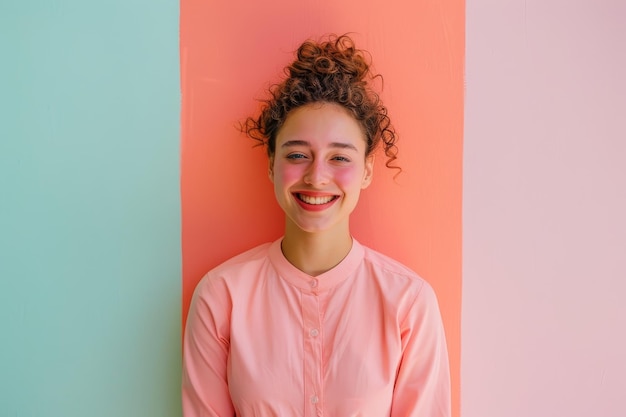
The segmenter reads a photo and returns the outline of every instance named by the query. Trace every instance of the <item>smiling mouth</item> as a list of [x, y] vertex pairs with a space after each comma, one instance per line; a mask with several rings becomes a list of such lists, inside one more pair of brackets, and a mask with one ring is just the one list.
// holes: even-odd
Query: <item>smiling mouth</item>
[[338, 198], [338, 196], [312, 196], [296, 193], [296, 197], [301, 201], [307, 204], [312, 205], [321, 205], [326, 204]]

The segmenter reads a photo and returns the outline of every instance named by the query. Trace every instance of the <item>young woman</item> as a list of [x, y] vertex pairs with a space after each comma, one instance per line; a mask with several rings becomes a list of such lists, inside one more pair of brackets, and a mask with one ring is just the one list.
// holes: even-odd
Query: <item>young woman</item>
[[416, 274], [399, 263], [358, 243], [350, 234], [349, 218], [358, 201], [360, 192], [372, 182], [375, 150], [382, 146], [389, 167], [396, 157], [395, 135], [386, 110], [367, 82], [372, 78], [364, 52], [355, 48], [351, 38], [342, 35], [319, 43], [308, 40], [299, 47], [295, 61], [286, 68], [286, 80], [273, 87], [258, 119], [248, 119], [244, 130], [267, 147], [269, 159], [269, 178], [273, 183], [277, 201], [286, 214], [284, 237], [236, 256], [208, 273], [196, 287], [188, 318], [184, 342], [183, 384], [182, 388], [184, 417], [356, 416], [373, 417], [393, 416], [450, 417], [450, 378], [445, 338], [436, 298], [431, 287]]

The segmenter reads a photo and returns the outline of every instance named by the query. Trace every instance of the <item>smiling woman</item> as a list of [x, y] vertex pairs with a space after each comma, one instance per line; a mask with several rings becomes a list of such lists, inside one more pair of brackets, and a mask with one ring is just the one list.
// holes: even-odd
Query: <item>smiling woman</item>
[[402, 264], [361, 245], [351, 236], [349, 220], [361, 193], [372, 181], [375, 150], [382, 146], [390, 167], [396, 158], [395, 134], [383, 104], [367, 84], [371, 77], [365, 53], [357, 49], [351, 39], [344, 35], [321, 42], [306, 41], [299, 47], [296, 60], [286, 68], [287, 79], [273, 87], [259, 118], [246, 121], [245, 131], [268, 147], [270, 177], [278, 203], [287, 216], [283, 238], [245, 252], [210, 271], [197, 286], [190, 309], [184, 341], [183, 402], [185, 416], [308, 416], [312, 415], [450, 417], [450, 380], [446, 343], [437, 301], [431, 286]]
[[[338, 263], [351, 246], [349, 227], [349, 216], [357, 204], [361, 189], [367, 187], [371, 182], [373, 166], [373, 155], [365, 156], [366, 139], [358, 123], [344, 107], [334, 103], [312, 103], [292, 110], [276, 138], [276, 152], [270, 159], [270, 178], [273, 183], [277, 201], [286, 214], [286, 231], [283, 243], [285, 252], [292, 247], [292, 239], [301, 240], [303, 234], [320, 236], [324, 234], [329, 241], [343, 242], [343, 247], [335, 251], [336, 256], [329, 259], [324, 267], [329, 269]], [[305, 265], [295, 265], [301, 269]]]

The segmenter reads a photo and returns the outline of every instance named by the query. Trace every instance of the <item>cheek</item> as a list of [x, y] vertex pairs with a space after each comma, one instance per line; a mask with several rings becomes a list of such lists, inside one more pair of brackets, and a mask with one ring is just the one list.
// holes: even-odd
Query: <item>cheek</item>
[[362, 167], [353, 166], [349, 166], [337, 170], [334, 175], [336, 183], [343, 187], [357, 186], [356, 185], [360, 186], [363, 176], [364, 172]]
[[288, 184], [293, 183], [301, 179], [304, 174], [304, 165], [290, 164], [276, 164], [274, 167], [274, 179], [275, 183], [282, 184]]

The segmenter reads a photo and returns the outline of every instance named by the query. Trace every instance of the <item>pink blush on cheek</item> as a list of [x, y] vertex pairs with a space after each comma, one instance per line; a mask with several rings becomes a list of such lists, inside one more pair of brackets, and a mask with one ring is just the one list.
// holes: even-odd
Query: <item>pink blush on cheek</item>
[[274, 175], [275, 181], [288, 184], [292, 184], [297, 182], [305, 176], [306, 169], [304, 164], [293, 164], [286, 163], [282, 164], [275, 164], [274, 169]]
[[338, 184], [343, 185], [347, 185], [359, 180], [362, 179], [358, 177], [358, 173], [362, 170], [357, 169], [357, 166], [350, 165], [352, 166], [343, 167], [336, 170], [334, 176], [334, 181]]

